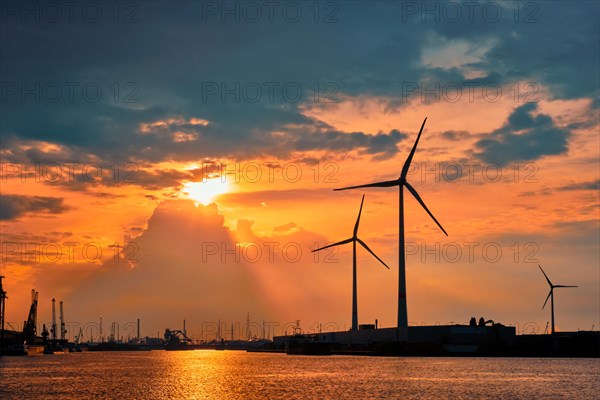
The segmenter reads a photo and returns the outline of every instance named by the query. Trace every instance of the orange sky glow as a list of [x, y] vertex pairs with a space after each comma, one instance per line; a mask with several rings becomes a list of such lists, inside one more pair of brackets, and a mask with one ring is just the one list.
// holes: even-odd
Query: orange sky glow
[[[504, 12], [502, 21], [438, 21], [404, 13], [405, 2], [341, 2], [335, 24], [305, 18], [300, 21], [200, 23], [203, 2], [184, 2], [171, 9], [178, 18], [166, 18], [160, 2], [140, 2], [140, 24], [55, 24], [51, 35], [35, 24], [18, 24], [17, 34], [1, 36], [3, 61], [0, 130], [0, 274], [8, 294], [6, 319], [10, 329], [19, 329], [28, 315], [32, 289], [39, 291], [39, 323], [49, 325], [52, 298], [63, 301], [70, 338], [84, 325], [117, 322], [128, 336], [133, 322], [140, 317], [143, 336], [162, 334], [166, 328], [180, 329], [185, 318], [190, 335], [200, 339], [214, 333], [214, 322], [244, 325], [249, 312], [252, 322], [272, 324], [271, 334], [281, 334], [299, 319], [305, 331], [350, 329], [352, 301], [352, 246], [346, 245], [312, 253], [314, 249], [351, 237], [363, 194], [365, 198], [358, 235], [391, 269], [386, 269], [363, 248], [357, 250], [358, 321], [388, 327], [397, 325], [398, 277], [398, 188], [332, 189], [398, 179], [423, 122], [428, 118], [406, 177], [447, 232], [442, 231], [406, 189], [404, 200], [408, 324], [468, 323], [472, 316], [516, 326], [518, 333], [545, 333], [551, 310], [541, 308], [549, 288], [537, 265], [541, 265], [555, 284], [579, 286], [555, 292], [556, 328], [563, 331], [600, 329], [600, 122], [597, 3], [540, 2], [536, 23], [525, 23], [511, 2], [493, 3]], [[91, 101], [86, 86], [97, 86], [102, 96]], [[48, 98], [57, 84], [64, 95], [55, 102]], [[77, 82], [72, 100], [64, 83]]]
[[[133, 184], [90, 183], [81, 191], [71, 186], [11, 178], [2, 182], [3, 192], [63, 197], [66, 211], [59, 215], [28, 215], [2, 224], [5, 242], [58, 243], [63, 254], [56, 262], [46, 248], [38, 259], [5, 247], [2, 268], [10, 294], [9, 321], [21, 321], [25, 318], [30, 288], [35, 287], [41, 292], [41, 319], [48, 320], [50, 297], [64, 298], [69, 316], [86, 322], [101, 316], [127, 322], [141, 316], [151, 320], [152, 332], [186, 318], [196, 331], [202, 330], [200, 322], [217, 320], [242, 321], [247, 310], [257, 319], [280, 321], [333, 322], [347, 329], [350, 310], [351, 248], [340, 248], [327, 254], [311, 255], [311, 248], [350, 236], [362, 192], [367, 196], [359, 234], [393, 269], [384, 270], [365, 252], [359, 252], [359, 315], [362, 323], [378, 319], [383, 326], [394, 325], [397, 276], [397, 189], [332, 192], [335, 187], [397, 178], [424, 115], [429, 118], [408, 178], [449, 233], [445, 238], [412, 197], [406, 203], [409, 321], [414, 324], [460, 322], [479, 314], [509, 324], [534, 323], [543, 328], [549, 316], [540, 308], [548, 289], [536, 265], [543, 265], [556, 282], [580, 285], [580, 290], [560, 293], [557, 303], [558, 328], [588, 328], [597, 321], [598, 302], [597, 248], [591, 248], [580, 238], [598, 233], [598, 195], [592, 190], [565, 190], [568, 185], [598, 180], [598, 168], [588, 168], [598, 153], [597, 125], [576, 131], [569, 141], [569, 153], [485, 170], [486, 165], [473, 157], [473, 138], [453, 142], [442, 135], [446, 131], [488, 132], [501, 127], [515, 107], [514, 100], [498, 103], [416, 104], [390, 111], [384, 99], [346, 99], [333, 107], [309, 107], [303, 112], [346, 132], [387, 130], [397, 126], [409, 134], [395, 157], [374, 161], [357, 152], [336, 155], [314, 151], [314, 163], [301, 162], [296, 155], [281, 159], [215, 160], [223, 166], [196, 180], [183, 179], [170, 188], [148, 190]], [[559, 127], [578, 121], [590, 102], [542, 100], [538, 112], [550, 115]], [[212, 163], [184, 163], [173, 161], [139, 167], [161, 179], [162, 171], [198, 171]], [[115, 262], [115, 253], [123, 258], [124, 246], [139, 239], [134, 261]], [[81, 253], [85, 242], [102, 248], [102, 255], [89, 262]], [[205, 244], [226, 245], [231, 254], [204, 257], [215, 250]], [[67, 258], [65, 242], [74, 243], [74, 259]], [[39, 143], [37, 148], [50, 155], [56, 148]], [[157, 262], [163, 263], [165, 277], [156, 276]], [[219, 273], [228, 278], [215, 287]], [[176, 289], [177, 285], [194, 287]]]

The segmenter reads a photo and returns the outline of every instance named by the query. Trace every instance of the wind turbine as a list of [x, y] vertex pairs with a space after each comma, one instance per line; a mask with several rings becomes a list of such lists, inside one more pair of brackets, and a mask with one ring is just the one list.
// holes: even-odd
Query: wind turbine
[[398, 301], [398, 327], [408, 328], [406, 290], [406, 272], [405, 247], [404, 243], [405, 239], [404, 224], [404, 209], [403, 190], [405, 186], [445, 234], [448, 235], [444, 229], [427, 207], [415, 189], [407, 182], [406, 177], [413, 157], [415, 152], [427, 118], [425, 117], [414, 145], [407, 159], [404, 164], [399, 179], [368, 184], [335, 189], [336, 191], [360, 188], [375, 187], [393, 187], [397, 186], [399, 190], [399, 278]]
[[538, 266], [544, 275], [550, 287], [550, 290], [548, 295], [543, 305], [542, 310], [545, 306], [549, 298], [551, 299], [551, 333], [553, 334], [555, 333], [554, 304], [554, 299], [553, 292], [554, 288], [575, 288], [579, 286], [554, 285], [552, 283], [547, 276], [540, 265], [538, 265]]
[[361, 245], [388, 269], [390, 268], [357, 236], [357, 234], [365, 196], [363, 195], [358, 216], [354, 228], [353, 235], [351, 238], [335, 243], [313, 250], [312, 252], [323, 250], [335, 246], [343, 245], [352, 242], [353, 244], [353, 282], [352, 305], [352, 330], [358, 330], [357, 300], [357, 289], [356, 246], [357, 242]]

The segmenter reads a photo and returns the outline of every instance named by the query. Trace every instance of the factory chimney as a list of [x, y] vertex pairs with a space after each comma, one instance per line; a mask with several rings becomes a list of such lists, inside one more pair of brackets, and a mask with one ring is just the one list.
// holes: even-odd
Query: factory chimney
[[64, 341], [65, 339], [66, 330], [65, 326], [63, 308], [63, 301], [60, 301], [59, 304], [59, 310], [60, 316], [59, 314], [60, 324], [60, 337], [61, 341]]

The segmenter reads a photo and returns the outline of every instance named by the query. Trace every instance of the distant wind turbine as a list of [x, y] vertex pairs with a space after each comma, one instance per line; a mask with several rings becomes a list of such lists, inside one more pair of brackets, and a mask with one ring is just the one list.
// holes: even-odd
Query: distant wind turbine
[[553, 292], [554, 288], [575, 288], [579, 286], [554, 285], [552, 283], [547, 276], [540, 265], [538, 265], [538, 266], [544, 275], [550, 287], [550, 290], [548, 295], [543, 305], [542, 310], [545, 306], [549, 298], [551, 299], [551, 333], [553, 334], [555, 333], [555, 329], [554, 306], [554, 299]]
[[354, 228], [353, 235], [351, 238], [335, 243], [313, 250], [312, 252], [323, 250], [335, 246], [346, 244], [352, 242], [353, 244], [353, 282], [352, 305], [352, 330], [358, 330], [357, 299], [357, 278], [356, 245], [357, 241], [361, 245], [389, 270], [389, 267], [357, 236], [357, 234], [365, 196], [363, 195], [358, 216]]
[[427, 207], [415, 189], [407, 182], [406, 177], [413, 157], [415, 152], [427, 118], [425, 118], [422, 125], [414, 145], [402, 169], [400, 177], [394, 180], [355, 186], [336, 189], [336, 191], [360, 188], [375, 187], [393, 187], [397, 186], [399, 189], [399, 278], [398, 301], [398, 327], [408, 327], [406, 288], [406, 273], [404, 221], [404, 210], [403, 189], [405, 186], [421, 205], [443, 232], [448, 235], [444, 229]]

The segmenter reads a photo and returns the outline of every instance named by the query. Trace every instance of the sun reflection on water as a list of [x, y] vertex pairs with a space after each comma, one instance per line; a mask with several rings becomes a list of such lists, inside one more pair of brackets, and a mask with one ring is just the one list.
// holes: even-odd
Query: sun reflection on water
[[338, 356], [318, 357], [232, 351], [197, 350], [193, 351], [175, 351], [83, 353], [58, 356], [0, 358], [1, 386], [0, 399], [22, 399], [25, 392], [30, 400], [57, 398], [71, 400], [87, 398], [102, 399], [265, 399], [278, 398], [293, 399], [316, 398], [517, 398], [595, 398], [600, 388], [600, 365], [598, 360], [590, 359], [437, 358], [393, 358]]

